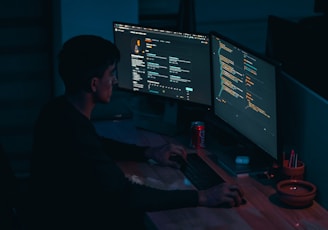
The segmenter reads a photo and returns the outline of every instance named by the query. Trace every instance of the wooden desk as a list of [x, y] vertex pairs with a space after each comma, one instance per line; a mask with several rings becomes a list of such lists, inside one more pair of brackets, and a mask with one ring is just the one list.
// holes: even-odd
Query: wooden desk
[[[309, 230], [320, 229], [328, 229], [328, 211], [315, 202], [309, 207], [301, 209], [295, 209], [289, 208], [280, 203], [276, 196], [276, 190], [272, 184], [264, 184], [256, 180], [249, 176], [237, 177], [233, 177], [207, 157], [211, 153], [205, 150], [196, 152], [225, 180], [239, 183], [242, 187], [244, 191], [247, 204], [241, 206], [236, 208], [208, 208], [202, 207], [171, 210], [156, 212], [148, 212], [147, 216], [151, 222], [148, 229], [170, 230], [179, 229], [204, 229], [245, 230], [263, 229], [267, 230], [304, 229]], [[163, 167], [150, 163], [123, 162], [125, 163], [118, 163], [127, 176], [136, 178], [146, 184], [152, 186], [163, 189], [196, 189], [191, 185], [185, 183], [185, 179], [183, 175], [179, 170], [167, 167]], [[132, 136], [129, 131], [129, 138], [120, 135], [119, 138], [131, 140], [135, 138], [141, 141], [137, 144], [146, 145], [157, 145], [168, 141], [167, 138], [159, 135], [137, 130]], [[101, 129], [107, 129], [106, 124], [99, 123]], [[180, 142], [181, 141], [170, 139], [172, 141]], [[114, 131], [112, 126], [110, 130]]]
[[[182, 229], [222, 229], [227, 230], [234, 229], [238, 230], [259, 229], [263, 229], [267, 230], [276, 229], [282, 230], [289, 229], [328, 229], [328, 212], [315, 201], [312, 206], [301, 209], [295, 209], [287, 207], [280, 203], [276, 196], [276, 189], [271, 185], [265, 185], [250, 177], [246, 176], [236, 178], [232, 177], [219, 167], [210, 162], [208, 163], [227, 181], [235, 181], [241, 185], [245, 193], [247, 204], [241, 206], [237, 208], [207, 208], [203, 207], [189, 208], [146, 213], [152, 223], [149, 227], [151, 229], [161, 229], [165, 230]], [[184, 177], [179, 170], [166, 167], [162, 167], [152, 164], [144, 163], [127, 162], [123, 163], [119, 163], [126, 174], [130, 176], [133, 175], [148, 185], [163, 189], [194, 189], [193, 186], [185, 183]], [[205, 155], [204, 159], [209, 160]], [[204, 154], [204, 151], [199, 154]]]

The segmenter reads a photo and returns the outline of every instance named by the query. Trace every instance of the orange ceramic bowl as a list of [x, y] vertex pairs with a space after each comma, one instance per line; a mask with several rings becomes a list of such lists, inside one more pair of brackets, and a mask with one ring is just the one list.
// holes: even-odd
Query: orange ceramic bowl
[[280, 200], [284, 203], [290, 206], [297, 207], [303, 207], [308, 206], [312, 204], [314, 199], [315, 198], [317, 189], [316, 186], [309, 182], [308, 181], [291, 179], [286, 179], [288, 180], [283, 180], [277, 183], [277, 193]]

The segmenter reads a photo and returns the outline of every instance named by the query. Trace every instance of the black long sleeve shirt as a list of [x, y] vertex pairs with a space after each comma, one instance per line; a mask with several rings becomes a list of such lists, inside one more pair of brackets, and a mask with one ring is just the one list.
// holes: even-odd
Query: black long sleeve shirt
[[114, 160], [130, 160], [141, 161], [145, 160], [144, 155], [145, 147], [125, 143], [103, 138], [98, 135], [91, 121], [82, 114], [69, 103], [63, 95], [48, 103], [41, 111], [35, 127], [33, 152], [31, 166], [31, 201], [33, 209], [31, 219], [43, 224], [50, 225], [42, 229], [66, 229], [65, 226], [69, 226], [75, 229], [82, 227], [97, 229], [108, 229], [112, 226], [118, 225], [125, 229], [142, 222], [143, 212], [148, 211], [154, 211], [196, 206], [198, 202], [197, 192], [193, 190], [161, 190], [129, 182]]

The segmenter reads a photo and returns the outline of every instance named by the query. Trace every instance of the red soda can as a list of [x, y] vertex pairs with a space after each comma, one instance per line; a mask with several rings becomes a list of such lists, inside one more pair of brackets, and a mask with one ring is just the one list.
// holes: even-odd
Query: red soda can
[[191, 138], [190, 145], [191, 147], [196, 149], [205, 148], [205, 127], [204, 122], [200, 121], [195, 121], [191, 123]]

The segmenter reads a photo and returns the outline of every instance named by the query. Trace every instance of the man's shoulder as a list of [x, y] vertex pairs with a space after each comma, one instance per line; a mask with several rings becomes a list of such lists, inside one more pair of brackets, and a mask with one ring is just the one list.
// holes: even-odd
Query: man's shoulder
[[65, 97], [63, 96], [58, 96], [56, 97], [55, 97], [51, 99], [43, 105], [42, 110], [46, 110], [48, 109], [60, 107], [64, 107], [67, 106], [68, 103]]
[[45, 123], [53, 122], [57, 120], [62, 120], [61, 118], [67, 117], [67, 115], [69, 112], [69, 104], [64, 97], [60, 96], [53, 98], [45, 104], [44, 104], [40, 110], [37, 121], [42, 123], [47, 122]]
[[47, 103], [43, 105], [40, 111], [40, 116], [55, 115], [59, 116], [57, 115], [68, 113], [71, 109], [72, 106], [69, 103], [64, 96], [57, 96], [48, 101]]

